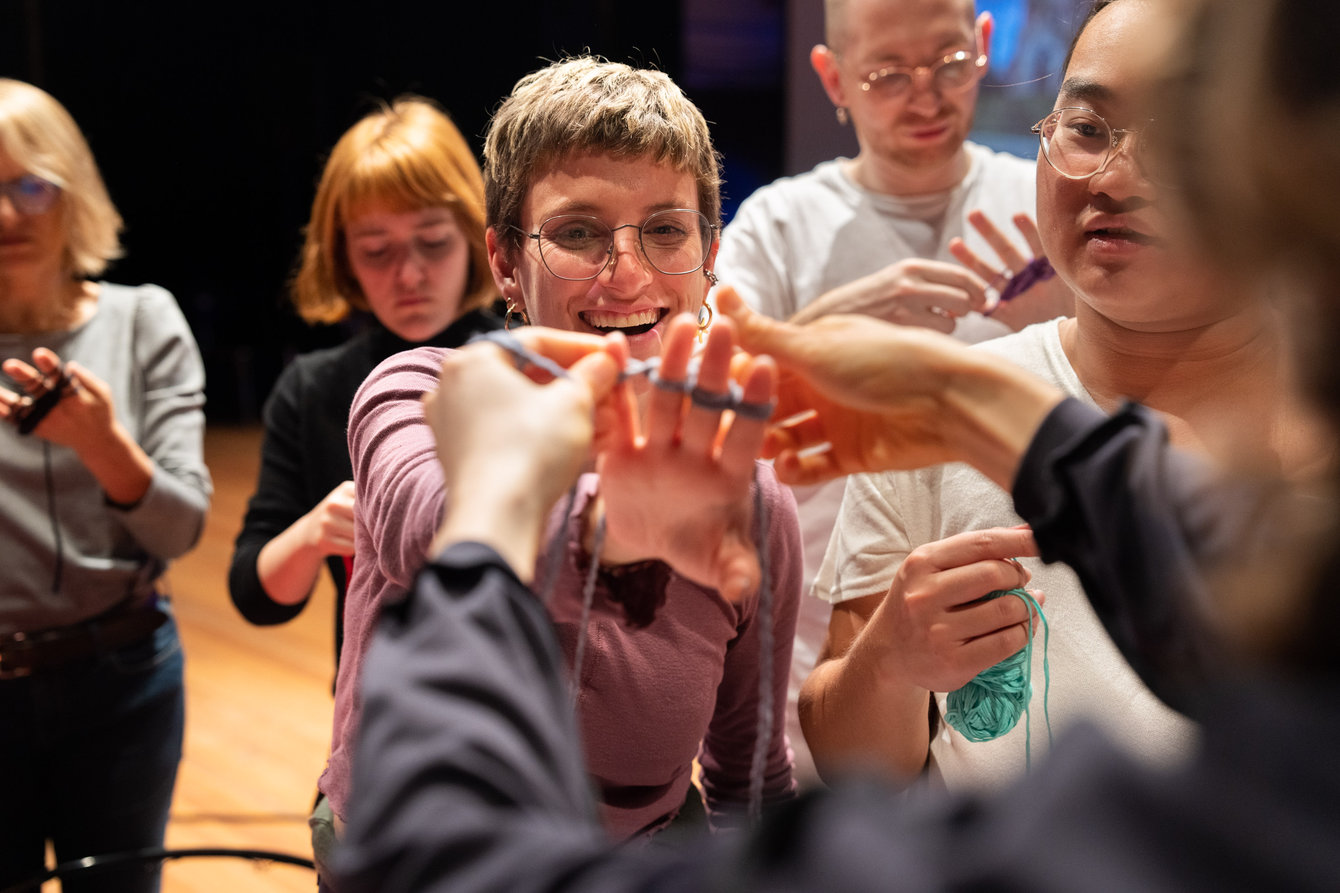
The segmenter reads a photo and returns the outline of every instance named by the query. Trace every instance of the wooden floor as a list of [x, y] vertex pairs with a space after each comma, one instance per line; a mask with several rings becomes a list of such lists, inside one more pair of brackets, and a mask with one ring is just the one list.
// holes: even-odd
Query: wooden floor
[[[260, 438], [259, 428], [212, 428], [206, 435], [206, 458], [214, 479], [215, 493], [208, 523], [198, 548], [171, 567], [167, 582], [181, 631], [186, 659], [187, 719], [185, 745], [167, 837], [168, 848], [216, 847], [269, 849], [310, 857], [310, 842], [306, 820], [329, 743], [332, 703], [330, 689], [333, 671], [333, 593], [325, 576], [307, 609], [295, 620], [277, 627], [254, 627], [242, 619], [228, 599], [226, 577], [232, 546], [256, 478]], [[164, 869], [164, 893], [314, 891], [314, 874], [306, 869], [227, 858], [192, 858], [168, 863]], [[56, 893], [54, 881], [43, 892]]]

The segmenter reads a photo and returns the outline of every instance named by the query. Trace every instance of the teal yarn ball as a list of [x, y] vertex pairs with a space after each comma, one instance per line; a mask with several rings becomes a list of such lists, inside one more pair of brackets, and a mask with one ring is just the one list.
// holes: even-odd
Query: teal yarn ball
[[[962, 688], [947, 694], [944, 718], [947, 724], [972, 742], [984, 742], [1003, 736], [1015, 728], [1021, 717], [1027, 717], [1033, 692], [1031, 677], [1033, 644], [1031, 635], [1024, 648], [997, 664], [983, 671]], [[1046, 659], [1046, 642], [1049, 635], [1045, 616], [1037, 602], [1024, 588], [990, 592], [983, 601], [1009, 595], [1021, 598], [1029, 608], [1031, 618], [1035, 614], [1041, 619], [1044, 633], [1044, 671], [1046, 686], [1044, 690], [1044, 716], [1049, 685], [1049, 672]], [[1026, 760], [1031, 761], [1031, 729], [1026, 739]], [[1049, 717], [1047, 723], [1050, 738]]]

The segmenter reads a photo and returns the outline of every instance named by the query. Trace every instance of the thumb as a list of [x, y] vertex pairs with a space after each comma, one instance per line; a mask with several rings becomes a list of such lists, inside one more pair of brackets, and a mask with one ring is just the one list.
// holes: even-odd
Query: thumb
[[717, 309], [736, 324], [738, 346], [753, 354], [769, 354], [775, 357], [788, 355], [787, 347], [793, 340], [796, 328], [756, 312], [749, 308], [733, 287], [724, 284], [718, 290], [716, 297]]
[[586, 355], [578, 360], [568, 369], [572, 376], [586, 385], [591, 392], [593, 401], [597, 403], [604, 399], [611, 391], [618, 379], [618, 370], [614, 359], [608, 352], [598, 351]]

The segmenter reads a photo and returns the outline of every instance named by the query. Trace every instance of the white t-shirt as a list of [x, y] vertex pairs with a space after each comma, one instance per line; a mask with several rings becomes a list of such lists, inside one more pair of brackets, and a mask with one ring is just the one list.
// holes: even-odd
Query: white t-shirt
[[[966, 177], [949, 192], [906, 198], [874, 193], [852, 182], [843, 171], [845, 157], [823, 162], [807, 173], [777, 180], [745, 199], [724, 232], [715, 270], [721, 282], [734, 286], [750, 307], [773, 318], [786, 319], [828, 291], [909, 257], [956, 262], [947, 249], [951, 238], [962, 237], [981, 256], [994, 259], [995, 253], [966, 221], [967, 212], [980, 208], [1006, 232], [1014, 233], [1010, 220], [1015, 213], [1035, 213], [1035, 163], [966, 142], [970, 163]], [[827, 632], [829, 607], [809, 597], [802, 599], [793, 656], [788, 729], [795, 754], [797, 779], [803, 784], [817, 779], [795, 715], [798, 690], [814, 665]], [[842, 500], [842, 480], [818, 486], [794, 488], [800, 517], [807, 592], [822, 561]], [[1000, 322], [974, 314], [960, 320], [954, 335], [968, 344], [1006, 334], [1011, 330]], [[1019, 249], [1028, 254], [1027, 245], [1015, 234]]]
[[[1008, 493], [965, 464], [948, 464], [917, 471], [850, 476], [836, 528], [815, 585], [815, 594], [833, 603], [887, 592], [900, 563], [915, 547], [967, 531], [1022, 524]], [[1132, 755], [1154, 764], [1165, 764], [1183, 756], [1194, 738], [1194, 724], [1157, 701], [1122, 657], [1093, 610], [1075, 574], [1065, 565], [1022, 559], [1032, 576], [1030, 588], [1043, 590], [1049, 634], [1045, 656], [1051, 677], [1046, 706], [1054, 734], [1083, 717], [1097, 724]], [[1012, 731], [993, 741], [973, 743], [944, 723], [931, 743], [932, 764], [950, 788], [994, 788], [1013, 780], [1025, 767], [1026, 726], [1023, 718]], [[1019, 333], [977, 346], [1060, 387], [1065, 393], [1093, 405], [1061, 348], [1058, 320], [1031, 326]], [[1031, 751], [1034, 761], [1048, 749], [1043, 707], [1045, 680], [1042, 629], [1034, 640], [1032, 668]], [[942, 717], [945, 712], [945, 693], [935, 693]]]

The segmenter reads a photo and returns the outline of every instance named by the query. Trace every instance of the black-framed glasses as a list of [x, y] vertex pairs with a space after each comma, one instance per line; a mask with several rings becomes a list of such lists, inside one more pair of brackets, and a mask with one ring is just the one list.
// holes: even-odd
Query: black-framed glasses
[[54, 204], [61, 191], [59, 186], [41, 177], [31, 174], [26, 174], [15, 179], [0, 183], [0, 195], [6, 197], [20, 213], [27, 215], [35, 215], [47, 212]]
[[1045, 159], [1058, 173], [1069, 179], [1086, 179], [1103, 171], [1128, 138], [1135, 138], [1128, 148], [1142, 176], [1151, 182], [1158, 183], [1162, 180], [1155, 165], [1156, 153], [1150, 151], [1153, 120], [1142, 130], [1112, 128], [1097, 112], [1081, 107], [1066, 107], [1055, 110], [1034, 125], [1030, 131], [1038, 134]]
[[695, 272], [704, 266], [717, 228], [700, 212], [687, 209], [667, 209], [650, 214], [641, 224], [625, 224], [613, 227], [596, 217], [584, 215], [561, 215], [547, 218], [533, 234], [512, 226], [525, 236], [536, 241], [542, 261], [551, 274], [561, 279], [575, 281], [588, 280], [599, 276], [612, 261], [614, 254], [614, 232], [629, 227], [637, 230], [642, 253], [654, 269], [667, 275], [681, 275]]
[[861, 89], [874, 95], [891, 98], [905, 95], [915, 83], [923, 89], [928, 84], [940, 91], [951, 91], [967, 87], [979, 77], [987, 63], [987, 56], [963, 50], [949, 54], [928, 66], [889, 65], [870, 72], [862, 78]]

